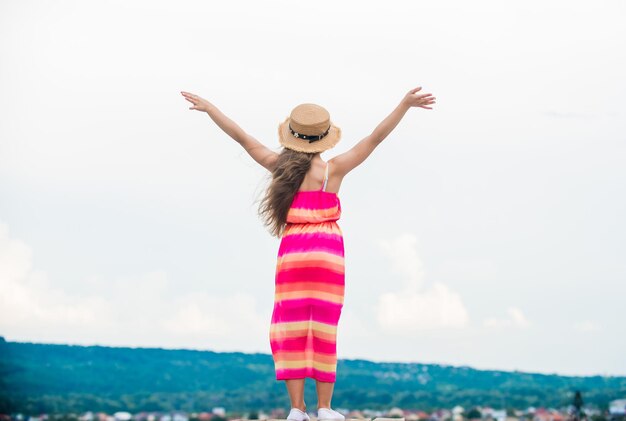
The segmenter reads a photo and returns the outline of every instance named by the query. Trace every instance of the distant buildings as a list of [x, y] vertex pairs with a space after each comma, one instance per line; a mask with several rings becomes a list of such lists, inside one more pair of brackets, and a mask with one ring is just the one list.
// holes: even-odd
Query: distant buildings
[[132, 419], [132, 414], [128, 412], [122, 411], [118, 411], [120, 412], [115, 412], [113, 415], [113, 417], [115, 421], [128, 421]]
[[[449, 409], [443, 408], [435, 410], [430, 413], [422, 410], [407, 410], [397, 407], [386, 410], [335, 408], [348, 419], [358, 419], [394, 418], [403, 419], [407, 421], [576, 421], [577, 412], [572, 405], [559, 408], [529, 407], [525, 409], [498, 409], [490, 407], [473, 406], [468, 408], [457, 405]], [[223, 407], [215, 407], [204, 412], [164, 411], [130, 413], [125, 411], [118, 411], [111, 415], [103, 412], [86, 412], [82, 414], [65, 414], [63, 421], [222, 421], [226, 420], [235, 421], [249, 420], [250, 415], [259, 420], [277, 419], [284, 420], [287, 415], [285, 408], [274, 408], [267, 414], [261, 410], [257, 411], [241, 412], [237, 411], [229, 412]], [[626, 399], [619, 399], [610, 402], [608, 410], [591, 406], [581, 408], [582, 419], [593, 421], [626, 421]], [[56, 414], [40, 414], [36, 416], [30, 416], [22, 414], [0, 414], [0, 421], [55, 421], [60, 420]], [[316, 421], [315, 411], [309, 411], [311, 420]]]
[[620, 417], [626, 417], [626, 399], [617, 399], [619, 400], [614, 400], [609, 403], [609, 413], [611, 416]]
[[226, 414], [225, 409], [224, 407], [215, 407], [212, 409], [212, 413], [219, 416], [225, 417]]

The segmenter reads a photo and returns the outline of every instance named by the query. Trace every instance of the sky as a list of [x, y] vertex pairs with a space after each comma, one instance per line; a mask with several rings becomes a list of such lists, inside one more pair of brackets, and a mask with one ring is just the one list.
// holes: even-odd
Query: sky
[[263, 227], [256, 209], [270, 175], [204, 114], [190, 109], [180, 90], [203, 96], [273, 151], [280, 151], [276, 128], [298, 103], [321, 103], [342, 130], [341, 142], [321, 156], [326, 160], [346, 151], [371, 132], [415, 86], [438, 98], [432, 110], [412, 108], [365, 162], [346, 176], [340, 188], [346, 269], [345, 302], [338, 328], [337, 349], [339, 359], [430, 363], [569, 375], [626, 375], [626, 194], [626, 25], [626, 3], [619, 1], [325, 1], [89, 1], [0, 1], [0, 334], [10, 341], [271, 353], [269, 335], [278, 241]]

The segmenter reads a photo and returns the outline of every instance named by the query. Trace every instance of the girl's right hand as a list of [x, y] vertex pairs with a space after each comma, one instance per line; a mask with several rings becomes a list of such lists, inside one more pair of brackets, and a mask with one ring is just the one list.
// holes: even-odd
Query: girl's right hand
[[181, 90], [181, 94], [189, 101], [194, 105], [188, 108], [191, 110], [196, 110], [200, 111], [207, 112], [212, 105], [210, 102], [194, 94], [189, 93]]
[[431, 93], [425, 94], [415, 94], [422, 89], [421, 86], [411, 90], [407, 93], [403, 99], [403, 103], [410, 107], [421, 107], [427, 109], [432, 109], [432, 107], [427, 106], [435, 103], [436, 96], [435, 98]]

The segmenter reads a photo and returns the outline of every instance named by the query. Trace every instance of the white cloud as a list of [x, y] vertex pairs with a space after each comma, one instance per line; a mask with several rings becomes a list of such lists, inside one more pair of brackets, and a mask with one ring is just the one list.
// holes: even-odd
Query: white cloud
[[115, 346], [163, 346], [216, 348], [214, 344], [219, 343], [221, 350], [234, 349], [245, 351], [269, 351], [268, 333], [271, 313], [263, 316], [257, 312], [255, 296], [239, 293], [232, 295], [219, 296], [204, 292], [188, 292], [181, 294], [176, 292], [163, 271], [155, 271], [135, 276], [120, 277], [112, 280], [90, 275], [85, 282], [90, 284], [90, 293], [83, 295], [66, 291], [49, 281], [46, 273], [33, 269], [31, 248], [21, 240], [10, 238], [7, 224], [0, 223], [0, 333], [12, 340], [32, 340], [68, 343], [102, 343]]
[[396, 293], [385, 293], [379, 298], [378, 315], [379, 324], [387, 331], [404, 332], [432, 328], [455, 327], [462, 327], [466, 325], [468, 320], [468, 315], [461, 298], [458, 294], [442, 283], [436, 282], [429, 288], [422, 292]]
[[417, 253], [417, 240], [415, 236], [410, 234], [404, 234], [391, 241], [382, 241], [381, 246], [391, 259], [393, 269], [402, 276], [405, 284], [403, 290], [395, 292], [386, 292], [379, 297], [377, 312], [378, 323], [384, 330], [394, 333], [403, 333], [432, 328], [457, 328], [467, 325], [468, 319], [468, 313], [459, 294], [440, 282], [435, 282], [430, 286], [424, 286], [424, 277], [423, 264]]
[[491, 328], [514, 327], [522, 328], [526, 328], [530, 326], [530, 323], [520, 309], [516, 307], [508, 307], [507, 312], [509, 317], [505, 318], [488, 318], [483, 321], [483, 326]]
[[35, 271], [32, 266], [32, 249], [21, 240], [9, 238], [8, 226], [0, 222], [0, 328], [5, 332], [14, 332], [24, 329], [30, 330], [39, 328], [44, 330], [53, 325], [59, 325], [79, 327], [91, 326], [95, 327], [102, 321], [98, 313], [105, 310], [105, 302], [100, 297], [79, 297], [69, 294], [50, 285], [46, 273], [41, 271]]
[[256, 310], [256, 301], [254, 297], [248, 294], [237, 293], [233, 295], [224, 297], [212, 295], [205, 292], [192, 292], [174, 300], [172, 304], [176, 310], [162, 322], [163, 328], [168, 332], [177, 336], [192, 335], [225, 336], [241, 334], [252, 331], [269, 331], [270, 319], [265, 320], [259, 316]]

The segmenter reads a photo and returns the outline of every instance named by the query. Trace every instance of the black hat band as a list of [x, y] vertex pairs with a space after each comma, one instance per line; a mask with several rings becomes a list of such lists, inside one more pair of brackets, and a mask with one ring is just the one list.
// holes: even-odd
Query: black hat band
[[327, 135], [329, 133], [331, 126], [322, 134], [320, 135], [305, 135], [294, 131], [289, 124], [289, 129], [293, 135], [294, 137], [306, 140], [310, 143], [314, 142], [321, 139]]

